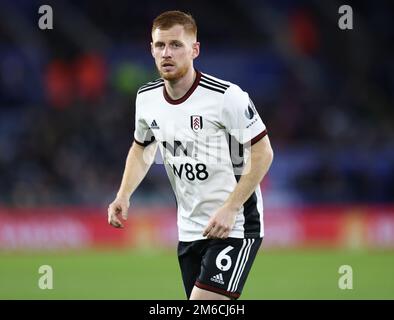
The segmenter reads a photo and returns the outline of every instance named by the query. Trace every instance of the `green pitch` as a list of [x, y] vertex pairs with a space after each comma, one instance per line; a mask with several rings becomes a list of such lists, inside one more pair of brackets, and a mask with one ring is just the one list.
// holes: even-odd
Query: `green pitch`
[[[0, 253], [0, 299], [159, 299], [185, 299], [175, 251], [88, 251], [53, 253], [17, 253]], [[243, 292], [241, 299], [394, 299], [394, 252], [372, 251], [365, 252], [337, 251], [299, 250], [295, 251], [262, 251], [257, 257]], [[338, 272], [340, 265], [351, 265], [353, 272], [353, 290], [340, 290], [337, 282], [341, 276]], [[41, 276], [38, 272], [40, 265], [51, 265], [53, 272], [53, 290], [39, 290], [38, 281]]]

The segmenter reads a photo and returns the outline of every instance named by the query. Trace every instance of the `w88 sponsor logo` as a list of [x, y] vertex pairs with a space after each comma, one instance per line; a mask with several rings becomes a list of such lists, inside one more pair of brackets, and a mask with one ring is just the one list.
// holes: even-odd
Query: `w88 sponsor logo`
[[189, 180], [189, 181], [193, 181], [197, 179], [202, 181], [207, 179], [209, 175], [207, 171], [206, 170], [206, 165], [202, 163], [197, 163], [193, 168], [193, 165], [189, 163], [185, 163], [178, 166], [174, 165], [176, 164], [172, 165], [174, 175], [179, 177], [180, 179], [185, 178]]

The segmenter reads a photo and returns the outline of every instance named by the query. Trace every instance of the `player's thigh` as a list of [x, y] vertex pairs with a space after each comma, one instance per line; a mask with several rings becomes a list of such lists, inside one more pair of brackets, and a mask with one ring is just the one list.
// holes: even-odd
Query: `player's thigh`
[[260, 238], [244, 239], [229, 238], [223, 240], [219, 239], [213, 240], [212, 239], [203, 257], [201, 272], [195, 284], [198, 288], [220, 294], [235, 299], [239, 297], [262, 241]]

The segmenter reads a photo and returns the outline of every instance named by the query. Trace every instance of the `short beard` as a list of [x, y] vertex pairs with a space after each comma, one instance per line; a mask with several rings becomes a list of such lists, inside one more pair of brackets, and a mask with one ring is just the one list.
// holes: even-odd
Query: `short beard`
[[165, 80], [172, 82], [175, 82], [179, 80], [187, 74], [189, 68], [188, 66], [185, 66], [178, 68], [178, 71], [174, 73], [169, 73], [171, 74], [160, 72], [162, 71], [158, 68], [159, 73], [161, 77]]

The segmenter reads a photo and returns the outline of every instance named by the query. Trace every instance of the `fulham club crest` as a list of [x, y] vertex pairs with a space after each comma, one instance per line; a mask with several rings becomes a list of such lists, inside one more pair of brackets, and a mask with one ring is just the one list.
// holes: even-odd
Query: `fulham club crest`
[[192, 115], [191, 118], [191, 127], [194, 132], [196, 132], [200, 131], [203, 127], [203, 123], [202, 116], [194, 115]]

